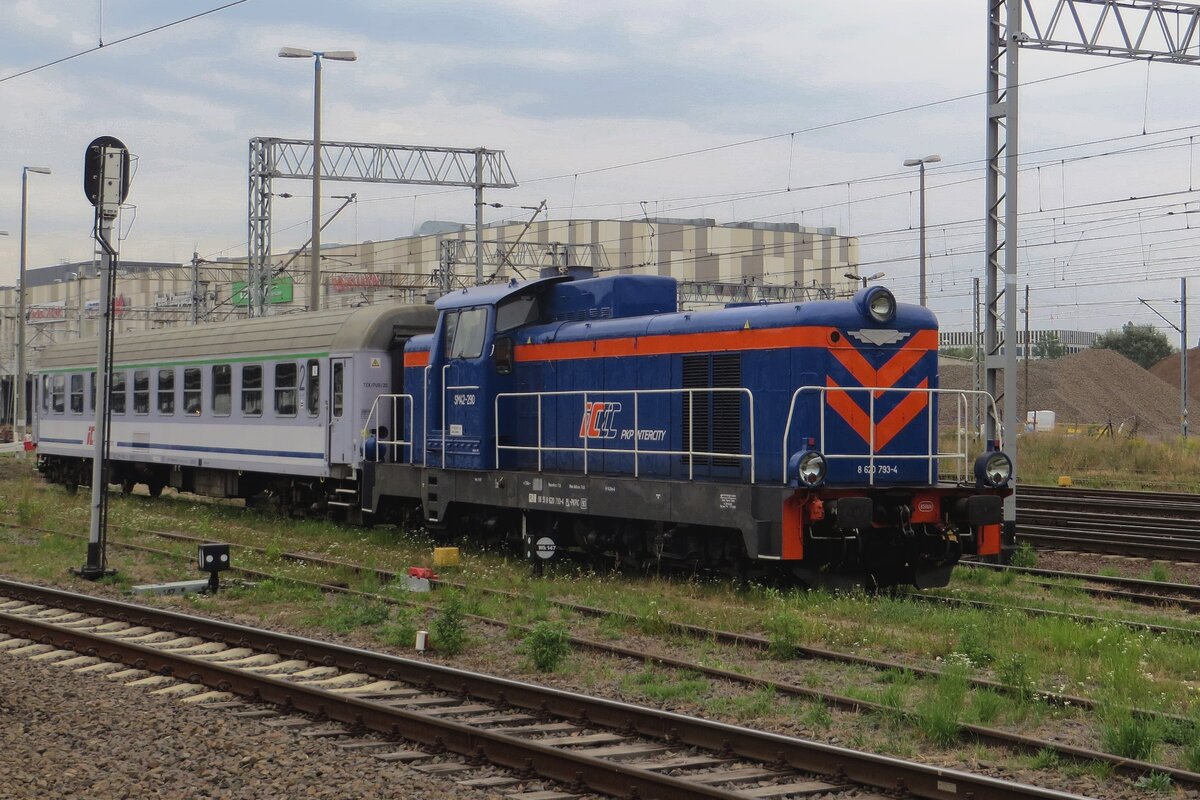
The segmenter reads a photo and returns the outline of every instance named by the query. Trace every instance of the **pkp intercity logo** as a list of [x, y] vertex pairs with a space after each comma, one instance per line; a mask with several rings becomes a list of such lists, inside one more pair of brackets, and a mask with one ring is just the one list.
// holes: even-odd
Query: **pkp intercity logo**
[[613, 426], [613, 417], [622, 410], [622, 404], [618, 402], [596, 401], [585, 403], [579, 434], [580, 438], [601, 439], [615, 439], [618, 435], [618, 429]]

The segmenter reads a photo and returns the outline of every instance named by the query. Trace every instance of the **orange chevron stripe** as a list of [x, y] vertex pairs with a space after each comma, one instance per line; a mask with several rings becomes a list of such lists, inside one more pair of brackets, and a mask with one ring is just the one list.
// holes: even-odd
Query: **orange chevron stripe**
[[[922, 392], [908, 394], [892, 411], [876, 424], [876, 451], [880, 451], [898, 435], [929, 403], [929, 395]], [[923, 379], [916, 389], [924, 389], [928, 387], [928, 379]]]
[[927, 329], [917, 332], [894, 354], [890, 360], [877, 370], [873, 368], [859, 350], [853, 346], [844, 348], [829, 348], [832, 354], [862, 386], [877, 386], [883, 388], [890, 388], [904, 375], [930, 350], [936, 350], [938, 344], [936, 331]]
[[[879, 452], [888, 444], [920, 413], [926, 408], [929, 402], [929, 396], [923, 392], [914, 393], [908, 395], [882, 419], [875, 424], [875, 453]], [[826, 392], [826, 403], [849, 425], [858, 433], [865, 443], [871, 444], [871, 428], [869, 415], [852, 399], [849, 392], [835, 392]], [[833, 379], [827, 378], [827, 388], [841, 388]], [[924, 389], [928, 387], [928, 379], [923, 379], [916, 389]]]
[[[849, 392], [832, 391], [826, 393], [826, 403], [831, 408], [859, 434], [865, 442], [869, 443], [871, 431], [869, 415], [860, 408], [852, 399]], [[827, 377], [827, 388], [841, 388], [833, 379]]]
[[891, 387], [904, 375], [930, 350], [936, 351], [938, 346], [937, 332], [933, 330], [924, 330], [918, 332], [907, 342], [898, 351], [878, 372], [878, 385]]

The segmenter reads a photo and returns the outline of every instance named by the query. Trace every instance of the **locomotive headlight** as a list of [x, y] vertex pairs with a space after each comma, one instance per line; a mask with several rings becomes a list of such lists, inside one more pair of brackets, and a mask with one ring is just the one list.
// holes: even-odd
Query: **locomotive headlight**
[[884, 287], [874, 287], [867, 301], [867, 309], [870, 316], [875, 322], [882, 323], [890, 322], [894, 318], [896, 311], [896, 301], [893, 294]]
[[1004, 486], [1012, 476], [1012, 461], [1005, 453], [998, 451], [992, 451], [980, 455], [975, 462], [975, 474], [977, 481], [977, 485], [998, 488]]
[[793, 480], [793, 485], [815, 488], [824, 483], [827, 473], [827, 461], [820, 452], [812, 450], [794, 454], [790, 460], [789, 473]]

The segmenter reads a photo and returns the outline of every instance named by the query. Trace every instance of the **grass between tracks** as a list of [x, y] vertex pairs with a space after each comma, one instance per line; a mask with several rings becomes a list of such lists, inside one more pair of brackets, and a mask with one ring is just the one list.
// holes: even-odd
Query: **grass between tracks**
[[1098, 438], [1050, 433], [1020, 435], [1017, 445], [1019, 481], [1030, 484], [1056, 485], [1060, 476], [1069, 476], [1076, 487], [1200, 493], [1200, 440], [1175, 438], [1153, 441], [1122, 436]]
[[[1200, 727], [1130, 716], [1129, 705], [1200, 719], [1200, 638], [1154, 635], [1116, 624], [1089, 625], [1065, 619], [1031, 617], [1014, 610], [992, 612], [915, 603], [901, 592], [890, 596], [736, 588], [727, 582], [672, 580], [652, 577], [583, 575], [565, 570], [531, 581], [527, 567], [502, 555], [465, 550], [463, 566], [444, 575], [470, 587], [415, 597], [350, 569], [317, 568], [285, 557], [287, 552], [306, 553], [396, 571], [430, 563], [431, 541], [390, 528], [361, 529], [317, 521], [292, 521], [222, 504], [113, 495], [109, 537], [192, 557], [193, 545], [149, 537], [137, 529], [173, 530], [266, 549], [260, 556], [235, 549], [235, 565], [287, 577], [342, 585], [410, 602], [406, 605], [326, 596], [282, 579], [226, 590], [216, 598], [173, 600], [247, 621], [349, 634], [366, 643], [410, 650], [417, 630], [429, 630], [436, 655], [474, 666], [612, 693], [626, 698], [906, 756], [942, 751], [964, 758], [1078, 775], [1102, 782], [1109, 777], [1104, 765], [1061, 763], [1050, 753], [1021, 759], [961, 745], [959, 728], [972, 722], [1039, 735], [1052, 733], [1076, 744], [1200, 771]], [[616, 642], [646, 652], [670, 654], [708, 666], [850, 696], [882, 705], [880, 713], [849, 715], [816, 702], [763, 689], [738, 688], [704, 675], [570, 651], [567, 633]], [[1186, 625], [1181, 616], [1093, 600], [1068, 584], [1049, 592], [1028, 586], [1011, 574], [959, 568], [952, 589], [961, 596], [1057, 610]], [[0, 458], [0, 519], [69, 533], [87, 531], [88, 499], [39, 482], [22, 466]], [[39, 535], [0, 529], [0, 573], [22, 579], [67, 582], [66, 569], [82, 564], [84, 543], [62, 535]], [[186, 561], [113, 548], [108, 556], [120, 574], [109, 582], [117, 589], [143, 583], [199, 577]], [[883, 671], [796, 658], [797, 647], [822, 647], [946, 670], [941, 679], [924, 679], [904, 670]], [[764, 653], [684, 638], [669, 631], [674, 621], [766, 636], [772, 647]], [[1101, 713], [1053, 707], [1035, 699], [1039, 689], [1078, 694], [1102, 701]], [[535, 627], [532, 636], [468, 624], [467, 613]], [[557, 598], [611, 610], [599, 619], [571, 613], [554, 604]], [[974, 689], [970, 677], [990, 677], [1011, 687], [1008, 693]], [[487, 594], [491, 588], [518, 592], [519, 600]]]

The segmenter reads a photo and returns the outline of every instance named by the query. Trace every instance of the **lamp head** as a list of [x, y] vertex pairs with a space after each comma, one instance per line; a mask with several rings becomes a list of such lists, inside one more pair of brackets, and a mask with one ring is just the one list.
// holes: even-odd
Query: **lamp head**
[[310, 58], [315, 55], [314, 51], [304, 49], [287, 47], [281, 47], [278, 53], [278, 57], [283, 58]]
[[24, 169], [27, 172], [42, 174], [51, 174], [51, 169], [47, 167], [29, 166], [24, 167]]
[[328, 51], [317, 54], [328, 60], [353, 62], [357, 60], [357, 54], [353, 51]]

